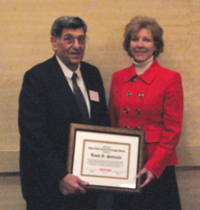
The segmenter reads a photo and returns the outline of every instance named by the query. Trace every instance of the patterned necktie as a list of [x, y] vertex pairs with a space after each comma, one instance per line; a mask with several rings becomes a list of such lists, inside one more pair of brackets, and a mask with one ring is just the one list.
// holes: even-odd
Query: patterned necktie
[[75, 97], [80, 108], [84, 122], [85, 123], [87, 124], [89, 121], [88, 109], [87, 108], [86, 102], [82, 93], [78, 85], [77, 84], [77, 79], [78, 77], [76, 73], [73, 73], [71, 80], [72, 80], [73, 85], [73, 89]]

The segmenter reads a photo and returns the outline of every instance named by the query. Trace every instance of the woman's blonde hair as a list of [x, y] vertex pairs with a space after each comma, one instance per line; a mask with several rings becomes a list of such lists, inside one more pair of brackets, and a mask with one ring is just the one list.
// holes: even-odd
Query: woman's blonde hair
[[131, 58], [132, 56], [129, 50], [130, 42], [132, 37], [140, 31], [140, 29], [145, 28], [150, 30], [151, 31], [154, 42], [156, 49], [156, 50], [153, 55], [154, 55], [154, 58], [158, 57], [159, 54], [163, 52], [164, 48], [163, 34], [163, 30], [155, 19], [144, 16], [136, 16], [127, 24], [125, 28], [123, 45], [124, 49], [128, 54]]

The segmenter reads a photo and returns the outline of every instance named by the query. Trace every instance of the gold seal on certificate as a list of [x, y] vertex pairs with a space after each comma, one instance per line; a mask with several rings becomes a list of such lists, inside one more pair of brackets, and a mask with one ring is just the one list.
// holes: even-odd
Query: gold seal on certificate
[[136, 178], [137, 173], [142, 169], [143, 163], [143, 154], [145, 131], [139, 130], [133, 130], [99, 126], [95, 126], [76, 124], [71, 124], [67, 165], [69, 173], [79, 176], [82, 179], [89, 182], [89, 185], [85, 188], [104, 189], [114, 191], [140, 192], [139, 185], [140, 187], [141, 180]]

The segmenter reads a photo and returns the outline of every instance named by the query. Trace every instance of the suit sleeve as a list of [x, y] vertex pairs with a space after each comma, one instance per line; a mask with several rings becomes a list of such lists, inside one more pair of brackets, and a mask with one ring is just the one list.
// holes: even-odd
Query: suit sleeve
[[[20, 169], [22, 180], [24, 185], [31, 181], [32, 177], [33, 176], [41, 174], [41, 171], [45, 171], [45, 174], [49, 174], [48, 179], [50, 183], [57, 182], [67, 174], [66, 165], [61, 158], [51, 142], [48, 130], [47, 109], [47, 105], [48, 101], [47, 96], [47, 89], [44, 82], [45, 78], [39, 77], [37, 72], [30, 71], [25, 74], [23, 83], [19, 99], [19, 128], [21, 137], [20, 142]], [[41, 180], [47, 180], [47, 177], [40, 177]]]
[[158, 179], [167, 165], [167, 162], [168, 158], [171, 158], [177, 145], [180, 138], [182, 124], [183, 110], [183, 94], [182, 83], [181, 79], [180, 74], [176, 73], [174, 77], [171, 80], [171, 84], [167, 87], [166, 92], [164, 103], [164, 128], [162, 137], [154, 153], [147, 163], [146, 163], [145, 167], [152, 171], [156, 176]]

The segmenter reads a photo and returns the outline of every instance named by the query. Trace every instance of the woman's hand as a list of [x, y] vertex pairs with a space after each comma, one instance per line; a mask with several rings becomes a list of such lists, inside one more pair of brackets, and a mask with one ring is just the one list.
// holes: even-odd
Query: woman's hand
[[144, 168], [138, 173], [137, 178], [139, 178], [144, 175], [146, 175], [146, 178], [144, 182], [140, 187], [141, 188], [142, 188], [147, 185], [154, 179], [155, 179], [155, 175], [148, 169], [146, 168]]

